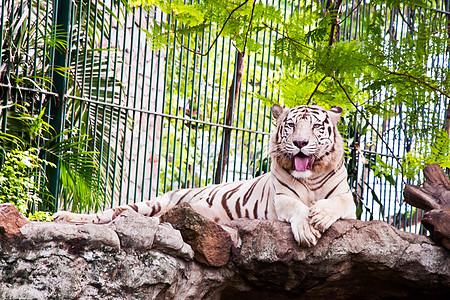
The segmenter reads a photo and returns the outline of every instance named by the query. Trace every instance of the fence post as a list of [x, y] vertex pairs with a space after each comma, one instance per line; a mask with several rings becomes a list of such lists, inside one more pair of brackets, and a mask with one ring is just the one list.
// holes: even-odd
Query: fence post
[[[57, 34], [56, 38], [65, 40], [62, 48], [54, 48], [54, 58], [52, 64], [54, 91], [59, 95], [53, 98], [50, 104], [49, 114], [50, 116], [50, 124], [54, 130], [53, 134], [55, 136], [61, 133], [64, 129], [65, 106], [67, 87], [67, 80], [68, 74], [67, 69], [69, 65], [69, 53], [70, 47], [69, 42], [69, 38], [71, 22], [72, 0], [54, 0], [54, 13], [53, 28]], [[59, 191], [59, 182], [61, 174], [60, 161], [58, 157], [54, 157], [54, 161], [52, 161], [56, 166], [56, 168], [48, 168], [47, 174], [49, 181], [49, 189], [54, 198], [54, 209], [58, 209]], [[54, 142], [59, 142], [61, 137]]]

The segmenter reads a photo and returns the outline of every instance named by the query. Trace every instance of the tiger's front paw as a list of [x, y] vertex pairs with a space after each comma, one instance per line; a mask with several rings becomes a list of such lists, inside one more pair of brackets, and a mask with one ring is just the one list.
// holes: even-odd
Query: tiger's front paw
[[320, 231], [313, 227], [308, 221], [308, 219], [302, 219], [300, 220], [293, 220], [291, 223], [291, 227], [294, 237], [295, 240], [301, 245], [303, 245], [309, 247], [317, 244], [318, 239], [322, 236], [321, 235]]
[[61, 211], [54, 213], [52, 217], [53, 217], [53, 220], [58, 222], [62, 221], [66, 221], [66, 222], [70, 221], [72, 213], [65, 211]]
[[330, 203], [327, 199], [317, 201], [310, 209], [309, 214], [310, 222], [313, 227], [321, 232], [323, 232], [331, 226], [338, 218], [334, 209], [330, 204]]
[[53, 220], [57, 222], [62, 222], [81, 223], [85, 223], [90, 222], [87, 217], [86, 215], [78, 214], [65, 211], [60, 211], [53, 214]]

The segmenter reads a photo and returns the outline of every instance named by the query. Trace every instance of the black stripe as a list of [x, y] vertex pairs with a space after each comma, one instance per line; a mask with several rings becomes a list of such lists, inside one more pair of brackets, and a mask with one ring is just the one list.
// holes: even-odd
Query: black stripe
[[255, 219], [258, 219], [258, 215], [257, 211], [258, 207], [258, 201], [255, 201], [254, 209], [253, 210], [253, 214]]
[[242, 183], [235, 188], [226, 192], [222, 197], [222, 201], [221, 202], [222, 206], [227, 214], [228, 217], [232, 220], [233, 220], [233, 217], [231, 212], [227, 204], [227, 200], [229, 199], [229, 195], [233, 194], [234, 193], [242, 186]]
[[244, 207], [247, 203], [249, 199], [249, 198], [253, 191], [257, 183], [261, 180], [263, 176], [259, 176], [261, 177], [258, 177], [248, 190], [243, 197], [243, 205]]
[[161, 205], [158, 201], [156, 204], [156, 209], [153, 211], [152, 212], [151, 216], [158, 214], [161, 210]]
[[241, 207], [239, 201], [240, 203], [240, 198], [238, 198], [235, 205], [235, 210], [238, 218], [239, 218], [243, 217], [241, 215]]
[[264, 199], [268, 199], [268, 194], [266, 197], [265, 192], [265, 191], [267, 183], [267, 181], [266, 181], [263, 186], [262, 193], [261, 191], [261, 196], [259, 200], [261, 203]]
[[210, 193], [207, 199], [206, 200], [207, 204], [208, 202], [209, 207], [211, 207], [213, 203], [215, 196], [222, 186], [223, 185], [219, 185], [213, 189]]
[[134, 210], [136, 212], [138, 212], [138, 206], [135, 204], [129, 204], [131, 205], [127, 205]]
[[[310, 187], [311, 190], [314, 191], [315, 191], [323, 187], [323, 186], [328, 180], [329, 179], [336, 173], [335, 170], [333, 170], [330, 172], [325, 176], [318, 182], [315, 182], [311, 184]], [[319, 186], [312, 187], [313, 184], [315, 185], [319, 184]]]
[[185, 194], [181, 197], [179, 199], [175, 205], [177, 205], [181, 203], [182, 203], [182, 201], [192, 190], [193, 189], [189, 189], [186, 194]]
[[345, 162], [343, 156], [340, 163], [340, 164], [337, 169], [338, 170], [339, 170], [343, 167]]
[[264, 213], [266, 221], [268, 218], [268, 208], [269, 200], [267, 196], [266, 203], [265, 211]]
[[325, 197], [325, 199], [329, 199], [328, 198], [337, 188], [345, 179], [346, 181], [346, 177], [345, 177], [330, 191], [329, 191]]
[[299, 199], [300, 197], [297, 192], [286, 184], [281, 181], [275, 176], [274, 176], [277, 181], [282, 185], [287, 188], [291, 191], [292, 191]]
[[288, 197], [290, 196], [284, 193], [278, 192], [277, 191], [276, 196], [288, 196]]
[[200, 188], [199, 187], [199, 191], [197, 193], [193, 195], [191, 199], [194, 199], [207, 188], [209, 187], [207, 185], [206, 187]]
[[[153, 216], [154, 209], [154, 205], [151, 206], [151, 212], [147, 215], [151, 217], [152, 216]], [[147, 205], [150, 207], [150, 205], [148, 201]]]

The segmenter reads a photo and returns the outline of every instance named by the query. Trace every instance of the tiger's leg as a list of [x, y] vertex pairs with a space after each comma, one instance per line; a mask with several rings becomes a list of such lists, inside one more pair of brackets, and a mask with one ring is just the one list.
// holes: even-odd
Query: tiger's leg
[[295, 239], [299, 244], [307, 246], [311, 246], [316, 244], [321, 235], [320, 231], [310, 224], [308, 214], [309, 216], [309, 208], [304, 203], [297, 199], [292, 198], [288, 196], [282, 195], [277, 195], [275, 198], [275, 209], [277, 214], [278, 220], [283, 221], [289, 222]]
[[151, 217], [154, 216], [158, 216], [171, 208], [183, 200], [189, 200], [188, 196], [191, 190], [177, 190], [165, 194], [152, 200], [138, 203], [119, 206], [94, 214], [80, 214], [63, 211], [58, 212], [53, 215], [54, 221], [64, 221], [81, 224], [84, 223], [91, 223], [102, 224], [111, 222], [113, 220], [125, 210], [133, 210], [140, 214]]
[[124, 211], [129, 210], [133, 210], [143, 215], [148, 216], [153, 216], [159, 213], [161, 209], [159, 202], [147, 201], [149, 202], [144, 202], [116, 207], [98, 213], [92, 214], [83, 214], [73, 213], [65, 211], [61, 211], [54, 214], [53, 217], [55, 221], [63, 221], [80, 224], [87, 223], [103, 224], [111, 222], [113, 220]]

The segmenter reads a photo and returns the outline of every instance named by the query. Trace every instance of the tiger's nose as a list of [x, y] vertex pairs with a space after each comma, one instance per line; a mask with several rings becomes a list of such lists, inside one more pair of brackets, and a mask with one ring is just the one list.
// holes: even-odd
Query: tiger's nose
[[293, 143], [296, 147], [300, 148], [300, 149], [306, 146], [309, 142], [308, 140], [294, 140]]

